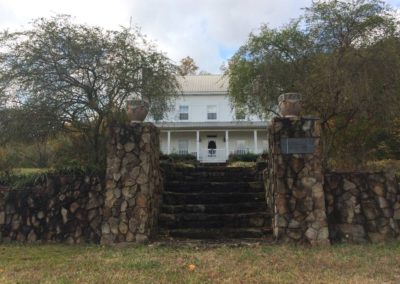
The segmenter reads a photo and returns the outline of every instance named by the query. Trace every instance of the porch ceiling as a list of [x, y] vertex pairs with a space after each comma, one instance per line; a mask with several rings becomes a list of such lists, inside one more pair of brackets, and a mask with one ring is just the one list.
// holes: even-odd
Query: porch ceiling
[[241, 129], [245, 130], [252, 129], [266, 129], [270, 122], [268, 121], [255, 122], [247, 121], [235, 121], [233, 122], [170, 122], [156, 123], [156, 126], [163, 130], [177, 130], [175, 129], [185, 130], [218, 129], [222, 130], [231, 129]]

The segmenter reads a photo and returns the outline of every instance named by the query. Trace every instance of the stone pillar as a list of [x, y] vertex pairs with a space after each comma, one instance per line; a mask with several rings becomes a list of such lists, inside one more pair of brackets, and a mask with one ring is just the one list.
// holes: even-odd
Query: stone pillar
[[269, 150], [270, 156], [267, 170], [265, 174], [268, 206], [273, 210], [273, 218], [272, 222], [275, 239], [291, 242], [309, 243], [313, 245], [320, 244], [329, 244], [329, 233], [326, 214], [324, 192], [323, 188], [324, 178], [322, 171], [320, 141], [320, 123], [318, 119], [307, 117], [275, 117], [268, 129], [269, 137]]
[[162, 178], [159, 163], [159, 131], [152, 123], [134, 123], [128, 126], [122, 126], [110, 128], [110, 138], [107, 147], [107, 164], [105, 198], [105, 202], [103, 216], [101, 243], [105, 244], [121, 242], [147, 242], [156, 232], [159, 207], [162, 189]]

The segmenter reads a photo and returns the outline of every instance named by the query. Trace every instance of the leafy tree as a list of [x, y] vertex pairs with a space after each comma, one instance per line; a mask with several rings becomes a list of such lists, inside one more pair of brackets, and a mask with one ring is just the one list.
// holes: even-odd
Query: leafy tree
[[[349, 142], [359, 146], [357, 149], [363, 149], [363, 157], [367, 149], [367, 139], [361, 139], [356, 135], [377, 135], [373, 130], [389, 124], [398, 107], [400, 65], [399, 56], [400, 48], [396, 22], [392, 15], [392, 10], [381, 1], [375, 0], [364, 0], [346, 1], [330, 0], [313, 2], [311, 7], [305, 9], [304, 15], [281, 29], [273, 29], [262, 26], [259, 34], [251, 34], [246, 44], [242, 46], [229, 62], [228, 74], [230, 81], [229, 89], [232, 101], [236, 105], [246, 105], [251, 111], [263, 114], [275, 111], [279, 94], [287, 92], [301, 92], [303, 96], [303, 104], [306, 112], [321, 117], [323, 134], [323, 145], [325, 161], [348, 146]], [[373, 125], [370, 132], [361, 132], [363, 121]], [[347, 138], [346, 142], [337, 138], [341, 135]]]
[[201, 70], [201, 72], [200, 70], [198, 74], [201, 75], [213, 75], [211, 73], [207, 71]]
[[200, 68], [195, 64], [194, 59], [188, 56], [182, 59], [181, 59], [178, 71], [178, 74], [182, 76], [191, 75], [195, 75], [197, 70]]
[[171, 101], [177, 94], [177, 83], [175, 79], [176, 66], [145, 39], [138, 29], [122, 28], [118, 31], [103, 30], [99, 27], [75, 24], [69, 16], [58, 16], [48, 19], [35, 20], [31, 29], [18, 32], [3, 32], [0, 42], [1, 49], [0, 58], [0, 90], [4, 90], [8, 99], [16, 97], [23, 106], [27, 101], [50, 107], [46, 112], [53, 111], [66, 130], [79, 132], [92, 149], [91, 163], [104, 163], [104, 140], [106, 123], [115, 118], [116, 114], [123, 110], [126, 99], [130, 96], [138, 96], [150, 102], [150, 114], [156, 115], [167, 111], [171, 106]]

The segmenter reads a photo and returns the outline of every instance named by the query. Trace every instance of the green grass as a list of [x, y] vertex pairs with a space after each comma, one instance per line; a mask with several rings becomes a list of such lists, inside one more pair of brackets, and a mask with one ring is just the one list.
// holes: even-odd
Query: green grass
[[[314, 248], [298, 246], [276, 245], [256, 245], [249, 247], [230, 247], [222, 245], [217, 247], [170, 246], [144, 246], [106, 247], [91, 245], [70, 246], [62, 245], [34, 245], [6, 244], [0, 245], [0, 283], [400, 283], [400, 242], [384, 245], [342, 245]], [[193, 265], [194, 269], [190, 270], [188, 265]]]
[[45, 173], [50, 171], [50, 168], [14, 168], [13, 171], [14, 174], [21, 175], [25, 175], [36, 174]]

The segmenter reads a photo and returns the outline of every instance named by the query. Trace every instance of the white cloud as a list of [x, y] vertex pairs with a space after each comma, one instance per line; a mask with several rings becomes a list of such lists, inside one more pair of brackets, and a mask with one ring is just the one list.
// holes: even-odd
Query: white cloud
[[74, 16], [78, 21], [90, 24], [100, 25], [107, 28], [115, 28], [119, 25], [129, 25], [129, 11], [125, 8], [127, 7], [126, 0], [101, 1], [89, 0], [70, 0], [66, 1], [56, 0], [36, 0], [32, 1], [26, 0], [0, 0], [0, 28], [17, 28], [28, 25], [31, 20], [41, 17], [47, 17], [59, 14], [68, 14]]
[[[230, 54], [246, 41], [249, 33], [258, 29], [263, 22], [274, 27], [281, 26], [302, 13], [301, 8], [308, 6], [312, 0], [167, 0], [115, 0], [111, 1], [99, 0], [0, 0], [0, 29], [8, 28], [12, 29], [27, 25], [31, 19], [42, 17], [47, 17], [57, 14], [69, 14], [75, 17], [80, 22], [102, 26], [110, 29], [114, 29], [121, 25], [128, 26], [131, 21], [141, 27], [144, 34], [156, 41], [160, 49], [176, 62], [188, 55], [194, 58], [200, 69], [211, 72], [217, 72], [220, 65], [226, 56]], [[399, 6], [398, 0], [389, 0], [392, 5]]]
[[151, 38], [156, 38], [159, 44], [175, 61], [188, 55], [194, 58], [202, 70], [217, 72], [223, 60], [220, 50], [236, 50], [247, 38], [248, 34], [256, 29], [263, 23], [267, 23], [273, 26], [279, 26], [298, 16], [301, 12], [300, 8], [307, 6], [310, 0], [284, 0], [280, 1], [270, 0], [250, 0], [246, 1], [240, 0], [204, 0], [200, 1], [182, 0], [163, 1], [157, 0], [150, 0], [146, 1], [134, 0], [131, 4], [131, 14], [133, 18]]

